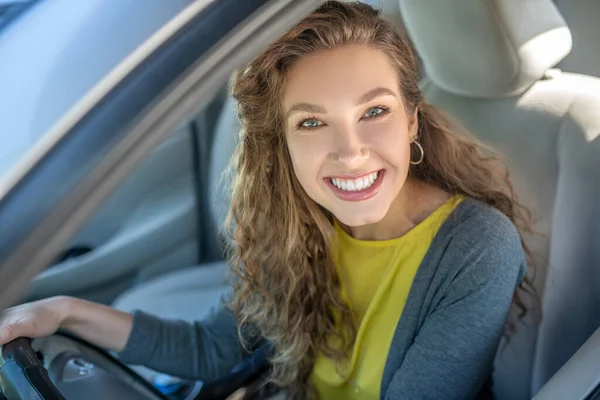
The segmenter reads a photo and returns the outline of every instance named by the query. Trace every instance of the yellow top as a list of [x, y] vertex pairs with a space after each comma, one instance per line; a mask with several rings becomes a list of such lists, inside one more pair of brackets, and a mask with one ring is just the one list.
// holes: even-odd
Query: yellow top
[[312, 371], [311, 378], [320, 399], [379, 399], [381, 382], [389, 348], [416, 273], [429, 247], [442, 224], [463, 199], [459, 196], [454, 196], [419, 224], [400, 238], [382, 241], [366, 241], [353, 238], [335, 223], [335, 230], [339, 249], [335, 258], [337, 270], [340, 276], [342, 297], [349, 305], [358, 327], [357, 335], [349, 362], [336, 367], [335, 363], [323, 355], [318, 356]]

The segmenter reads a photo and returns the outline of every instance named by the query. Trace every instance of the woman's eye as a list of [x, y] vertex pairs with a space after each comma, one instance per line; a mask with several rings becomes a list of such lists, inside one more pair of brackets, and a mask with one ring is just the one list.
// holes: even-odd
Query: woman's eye
[[388, 111], [388, 109], [384, 107], [378, 106], [377, 107], [373, 107], [367, 110], [366, 113], [362, 116], [365, 118], [371, 118], [379, 116], [383, 114]]
[[318, 120], [314, 118], [310, 118], [302, 121], [298, 124], [299, 129], [300, 128], [305, 128], [312, 129], [317, 128], [323, 124]]

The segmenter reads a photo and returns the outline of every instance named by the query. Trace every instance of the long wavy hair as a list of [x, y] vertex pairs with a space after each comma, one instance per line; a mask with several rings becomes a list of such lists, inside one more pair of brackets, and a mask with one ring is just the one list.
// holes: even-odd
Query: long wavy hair
[[[505, 214], [523, 234], [530, 231], [530, 214], [519, 202], [508, 175], [508, 169], [500, 157], [457, 129], [439, 110], [425, 102], [419, 89], [419, 65], [411, 44], [399, 35], [392, 25], [380, 17], [378, 11], [365, 4], [328, 1], [298, 24], [237, 73], [232, 90], [242, 127], [240, 144], [234, 158], [234, 182], [229, 220], [235, 245], [232, 250], [232, 267], [237, 276], [230, 305], [239, 320], [241, 330], [251, 327], [275, 347], [271, 380], [283, 386], [304, 387], [317, 354], [321, 353], [337, 361], [345, 359], [351, 350], [356, 330], [349, 308], [340, 295], [340, 284], [333, 262], [332, 235], [332, 216], [308, 196], [295, 176], [286, 143], [281, 99], [288, 69], [302, 57], [313, 52], [349, 45], [366, 45], [385, 52], [395, 68], [407, 113], [411, 115], [417, 108], [419, 123], [418, 139], [425, 151], [423, 163], [410, 167], [409, 178], [435, 185], [452, 194], [458, 194], [485, 202]], [[528, 311], [522, 296], [533, 293], [532, 277], [528, 274], [514, 296], [512, 317], [521, 317]], [[337, 337], [339, 345], [331, 346], [331, 337]], [[419, 153], [411, 155], [418, 160]]]

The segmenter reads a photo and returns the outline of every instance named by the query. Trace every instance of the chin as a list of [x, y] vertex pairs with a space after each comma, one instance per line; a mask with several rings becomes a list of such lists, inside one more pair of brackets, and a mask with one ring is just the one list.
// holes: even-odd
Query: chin
[[345, 212], [343, 213], [333, 213], [336, 218], [343, 224], [350, 227], [357, 227], [376, 223], [380, 221], [384, 218], [386, 213], [383, 212], [379, 213], [367, 213], [363, 214], [356, 212], [355, 213], [349, 212]]

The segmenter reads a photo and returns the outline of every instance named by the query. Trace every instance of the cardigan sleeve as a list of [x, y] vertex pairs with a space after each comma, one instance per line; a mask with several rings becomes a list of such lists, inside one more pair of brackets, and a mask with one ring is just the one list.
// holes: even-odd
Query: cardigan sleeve
[[191, 322], [179, 320], [162, 319], [140, 311], [133, 311], [133, 328], [126, 345], [122, 352], [118, 356], [122, 362], [135, 365], [142, 365], [170, 375], [193, 380], [211, 381], [222, 377], [241, 361], [246, 354], [238, 338], [238, 330], [236, 320], [230, 311], [223, 306], [219, 306], [213, 310], [210, 316], [200, 321]]

